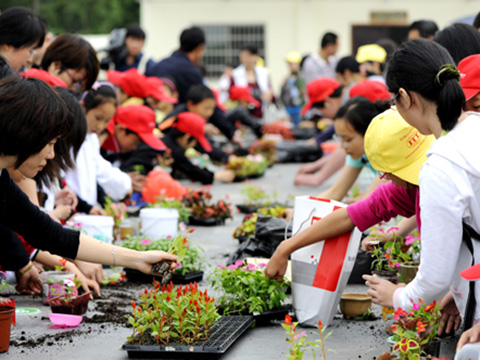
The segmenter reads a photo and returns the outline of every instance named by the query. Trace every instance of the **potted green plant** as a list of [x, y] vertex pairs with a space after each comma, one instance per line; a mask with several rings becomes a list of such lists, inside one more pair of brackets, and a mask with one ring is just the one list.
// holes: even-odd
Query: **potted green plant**
[[[10, 342], [11, 325], [13, 324], [15, 327], [15, 301], [12, 299], [0, 297], [0, 353], [8, 351]], [[7, 289], [13, 289], [6, 281], [4, 278], [4, 274], [3, 271], [0, 275], [1, 279], [0, 284], [0, 292], [3, 292]]]
[[407, 283], [411, 282], [415, 277], [418, 270], [420, 257], [421, 245], [421, 240], [419, 235], [416, 233], [413, 235], [405, 236], [403, 243], [404, 243], [404, 247], [401, 247], [402, 254], [399, 258], [400, 265], [398, 269], [398, 277], [400, 282]]
[[64, 293], [61, 295], [51, 299], [48, 302], [50, 306], [53, 313], [58, 313], [76, 315], [82, 315], [86, 313], [91, 295], [89, 292], [81, 295], [78, 294], [78, 290], [81, 286], [82, 283], [75, 274], [73, 285], [70, 281], [63, 284], [64, 288]]
[[[373, 240], [370, 242], [373, 246], [373, 250], [371, 253], [373, 259], [372, 264], [372, 272], [375, 276], [383, 278], [395, 283], [397, 282], [397, 274], [399, 263], [393, 259], [391, 255], [392, 247], [390, 242], [384, 243], [381, 242], [382, 234], [368, 235]], [[395, 227], [393, 227], [389, 229], [388, 228], [387, 233], [393, 232], [394, 240], [396, 237], [394, 231], [399, 229]]]
[[392, 349], [392, 358], [404, 360], [419, 359], [423, 356], [439, 356], [440, 342], [436, 337], [439, 327], [443, 326], [443, 323], [439, 322], [441, 315], [441, 310], [435, 301], [427, 305], [420, 299], [415, 303], [412, 298], [412, 308], [409, 312], [399, 307], [393, 315], [394, 322], [387, 330], [393, 334], [392, 339], [395, 343]]
[[[178, 256], [176, 263], [177, 267], [171, 276], [169, 272], [165, 275], [167, 278], [167, 283], [171, 279], [175, 284], [184, 283], [188, 283], [192, 281], [201, 281], [203, 277], [203, 270], [206, 260], [203, 255], [204, 251], [200, 246], [192, 246], [188, 234], [195, 230], [191, 229], [184, 234], [180, 234], [175, 237], [168, 237], [155, 241], [149, 239], [144, 237], [130, 237], [120, 246], [139, 251], [159, 250], [175, 254]], [[152, 275], [147, 275], [132, 269], [126, 269], [127, 276], [130, 280], [134, 280], [150, 282], [152, 279]]]
[[286, 292], [290, 284], [285, 280], [281, 282], [271, 279], [266, 278], [263, 273], [263, 269], [267, 264], [246, 264], [239, 260], [236, 263], [228, 266], [218, 265], [212, 272], [209, 277], [209, 281], [215, 291], [221, 295], [217, 297], [217, 305], [221, 310], [224, 315], [249, 314], [262, 314], [274, 310], [275, 314], [281, 318], [288, 312], [287, 308], [281, 308], [284, 301], [288, 298]]
[[65, 293], [65, 284], [73, 285], [75, 274], [69, 272], [65, 270], [66, 260], [62, 258], [59, 260], [59, 264], [55, 266], [55, 270], [51, 270], [45, 271], [40, 274], [40, 278], [42, 282], [43, 288], [43, 303], [48, 306], [48, 301]]
[[256, 155], [260, 154], [264, 157], [269, 165], [275, 164], [276, 158], [276, 154], [277, 148], [276, 150], [275, 142], [271, 140], [264, 140], [260, 139], [255, 141], [249, 148], [249, 155]]
[[259, 155], [248, 155], [245, 157], [237, 157], [234, 159], [230, 159], [226, 167], [228, 169], [234, 171], [236, 176], [234, 181], [242, 181], [248, 178], [257, 178], [263, 176], [265, 171], [268, 166], [268, 163], [262, 155], [258, 154]]
[[231, 214], [230, 205], [225, 200], [220, 200], [215, 203], [212, 202], [212, 195], [209, 190], [210, 186], [203, 186], [199, 191], [189, 188], [184, 198], [184, 203], [191, 211], [191, 215], [189, 221], [189, 225], [211, 226], [224, 224], [227, 218], [232, 218]]
[[256, 212], [245, 216], [241, 225], [237, 227], [232, 236], [242, 242], [254, 235], [255, 231], [256, 224], [258, 216], [258, 213], [268, 216], [273, 217], [280, 218], [285, 211], [286, 207], [278, 206], [274, 206], [276, 207], [261, 208]]

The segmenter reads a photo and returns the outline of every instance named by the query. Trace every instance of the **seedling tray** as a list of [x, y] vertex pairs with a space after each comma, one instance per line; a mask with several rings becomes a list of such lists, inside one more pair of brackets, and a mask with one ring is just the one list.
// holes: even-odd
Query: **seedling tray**
[[224, 225], [225, 223], [225, 218], [220, 218], [220, 219], [212, 217], [210, 218], [197, 217], [191, 216], [189, 219], [189, 225], [198, 226], [213, 226]]
[[169, 345], [171, 346], [158, 345], [160, 346], [124, 344], [122, 349], [127, 351], [129, 358], [156, 359], [219, 359], [228, 349], [255, 321], [252, 316], [229, 316], [220, 318], [213, 326], [211, 335], [208, 340], [188, 345]]
[[[250, 315], [254, 317], [255, 321], [255, 326], [263, 326], [270, 325], [272, 321], [282, 321], [285, 319], [285, 315], [289, 314], [292, 310], [292, 304], [287, 304], [289, 305], [284, 305], [277, 308], [271, 310], [267, 310], [263, 313], [243, 314], [246, 316]], [[221, 314], [223, 313], [222, 309], [218, 309], [219, 313]], [[223, 317], [230, 317], [228, 314]]]
[[[148, 283], [152, 283], [154, 277], [157, 281], [161, 281], [162, 277], [161, 276], [157, 276], [146, 274], [137, 270], [129, 268], [125, 268], [126, 277], [127, 277], [129, 281], [135, 282]], [[176, 274], [173, 274], [171, 281], [175, 284], [188, 284], [194, 282], [198, 282], [202, 281], [204, 273], [203, 271], [196, 271], [185, 274], [184, 276]]]

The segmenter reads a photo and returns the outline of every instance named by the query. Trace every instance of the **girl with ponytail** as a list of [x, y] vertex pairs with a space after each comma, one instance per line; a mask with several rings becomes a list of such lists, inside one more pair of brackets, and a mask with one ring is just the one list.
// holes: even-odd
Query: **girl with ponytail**
[[471, 264], [480, 260], [480, 243], [474, 240], [471, 251], [462, 240], [462, 234], [480, 232], [480, 164], [478, 138], [480, 131], [480, 117], [478, 113], [465, 113], [463, 109], [465, 97], [459, 82], [461, 76], [447, 50], [434, 42], [419, 39], [408, 42], [400, 47], [394, 55], [387, 70], [386, 80], [388, 88], [395, 96], [397, 110], [407, 122], [425, 135], [432, 134], [438, 139], [429, 149], [427, 162], [423, 166], [419, 175], [422, 247], [419, 271], [415, 279], [407, 285], [398, 285], [365, 275], [373, 301], [384, 306], [408, 308], [412, 306], [411, 299], [422, 299], [427, 303], [437, 300], [442, 308], [447, 309], [442, 320], [448, 330], [459, 327], [461, 315], [468, 330], [474, 319], [480, 319], [480, 286], [476, 284], [469, 292], [469, 283], [458, 275]]

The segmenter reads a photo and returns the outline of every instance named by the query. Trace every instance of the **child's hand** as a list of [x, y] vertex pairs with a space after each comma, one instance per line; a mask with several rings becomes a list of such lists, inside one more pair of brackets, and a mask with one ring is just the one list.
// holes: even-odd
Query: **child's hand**
[[235, 172], [232, 170], [225, 170], [217, 172], [214, 175], [214, 179], [217, 180], [227, 183], [232, 183], [235, 178]]
[[107, 213], [102, 209], [97, 206], [93, 206], [89, 213], [89, 215], [107, 215]]
[[462, 347], [468, 343], [472, 343], [479, 342], [480, 338], [480, 324], [478, 324], [463, 333], [458, 341], [456, 351], [458, 352]]

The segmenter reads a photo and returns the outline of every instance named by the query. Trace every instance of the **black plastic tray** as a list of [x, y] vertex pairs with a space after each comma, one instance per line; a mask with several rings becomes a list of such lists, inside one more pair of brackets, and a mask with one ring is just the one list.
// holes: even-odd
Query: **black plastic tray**
[[190, 216], [189, 221], [188, 220], [189, 225], [198, 226], [213, 226], [224, 225], [225, 223], [225, 218], [218, 219], [213, 217], [209, 218], [205, 218], [199, 217]]
[[288, 207], [287, 205], [279, 203], [271, 203], [267, 204], [259, 205], [255, 205], [237, 204], [235, 205], [240, 212], [244, 214], [250, 214], [258, 211], [259, 209], [264, 208], [273, 208], [277, 206]]
[[[135, 269], [128, 268], [124, 268], [127, 277], [129, 281], [135, 282], [148, 283], [152, 283], [154, 277], [157, 281], [161, 281], [162, 277], [161, 276], [157, 276], [146, 274]], [[196, 271], [194, 272], [190, 272], [183, 276], [177, 274], [173, 274], [171, 281], [175, 284], [188, 284], [194, 282], [198, 282], [202, 281], [204, 273], [203, 271]]]
[[205, 341], [189, 345], [178, 345], [166, 346], [162, 345], [158, 346], [124, 344], [122, 349], [127, 351], [129, 358], [156, 359], [217, 359], [223, 355], [228, 349], [256, 320], [251, 316], [228, 316], [220, 318], [213, 326], [211, 335], [209, 339]]
[[[293, 309], [292, 304], [287, 304], [289, 305], [284, 305], [272, 310], [268, 310], [262, 313], [243, 314], [244, 317], [249, 315], [254, 317], [255, 321], [255, 326], [261, 326], [270, 325], [272, 321], [282, 321], [285, 319], [285, 315], [289, 314]], [[222, 308], [217, 311], [222, 315]], [[230, 317], [230, 315], [226, 315], [225, 317]], [[236, 316], [235, 314], [231, 316]]]
[[233, 182], [237, 183], [238, 182], [242, 182], [249, 179], [255, 179], [263, 177], [265, 173], [265, 171], [261, 173], [257, 173], [251, 174], [247, 176], [242, 176], [236, 175], [233, 181]]

